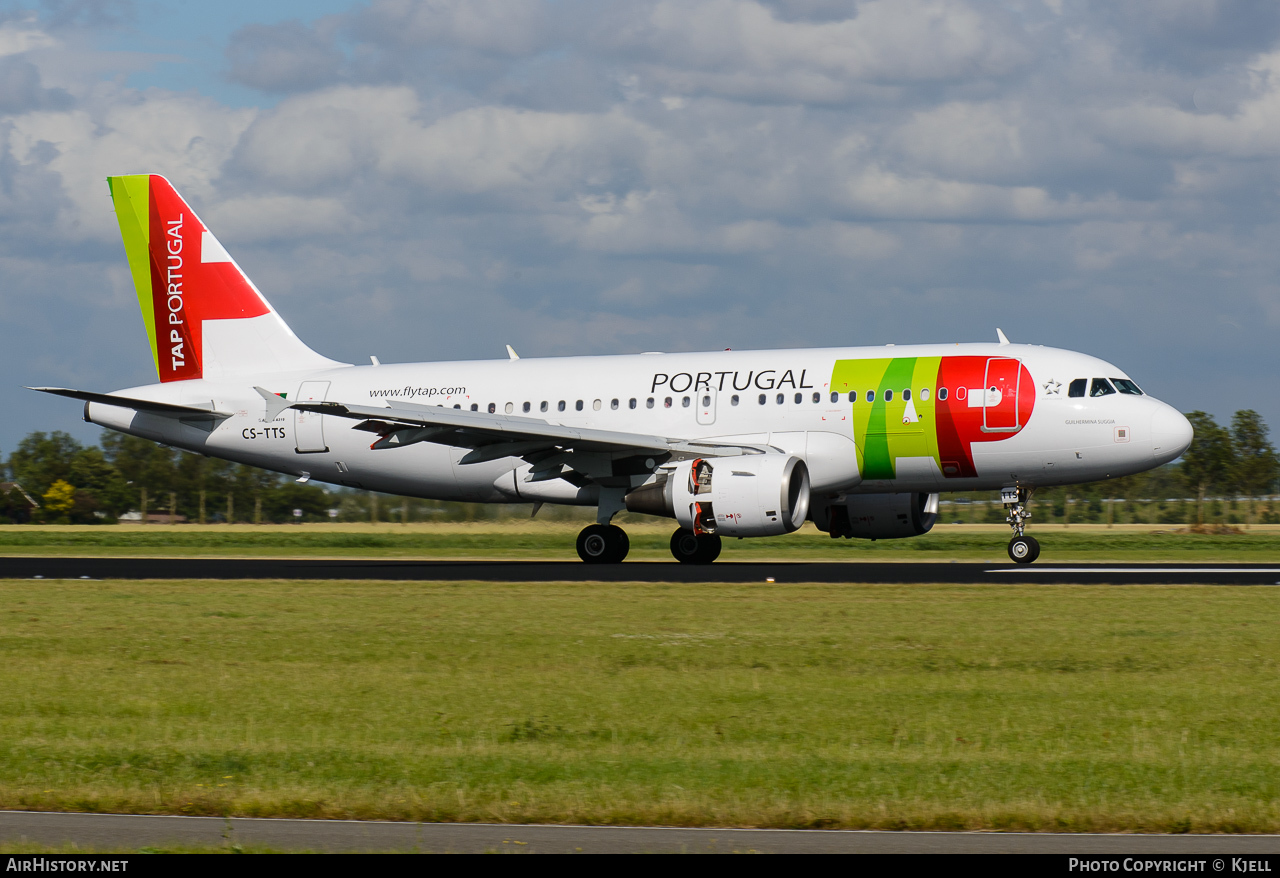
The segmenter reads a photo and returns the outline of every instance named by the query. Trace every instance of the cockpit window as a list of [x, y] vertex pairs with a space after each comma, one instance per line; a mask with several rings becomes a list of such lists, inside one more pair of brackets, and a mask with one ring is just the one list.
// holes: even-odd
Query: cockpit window
[[1088, 380], [1084, 378], [1079, 378], [1070, 382], [1068, 396], [1073, 398], [1085, 396]]
[[1099, 397], [1114, 394], [1116, 391], [1105, 378], [1093, 378], [1091, 383], [1090, 394], [1091, 397]]
[[1121, 394], [1138, 395], [1143, 395], [1143, 393], [1136, 383], [1128, 379], [1120, 378], [1112, 378], [1111, 381]]

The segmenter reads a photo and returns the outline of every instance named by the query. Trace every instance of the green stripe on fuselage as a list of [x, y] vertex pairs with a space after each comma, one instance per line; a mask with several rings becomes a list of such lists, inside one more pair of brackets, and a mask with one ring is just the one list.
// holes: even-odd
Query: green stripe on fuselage
[[[891, 480], [896, 478], [896, 460], [902, 457], [931, 457], [938, 460], [934, 397], [934, 391], [941, 358], [909, 358], [842, 360], [835, 363], [831, 386], [851, 407], [855, 442], [859, 457], [859, 467], [863, 480]], [[874, 402], [867, 403], [867, 391], [875, 391]], [[885, 390], [893, 390], [893, 400], [885, 401]], [[857, 392], [856, 402], [848, 403], [849, 392]], [[911, 390], [911, 398], [908, 402], [903, 390]], [[908, 408], [916, 414], [914, 418], [907, 418]], [[927, 400], [922, 399], [924, 389], [929, 391]]]

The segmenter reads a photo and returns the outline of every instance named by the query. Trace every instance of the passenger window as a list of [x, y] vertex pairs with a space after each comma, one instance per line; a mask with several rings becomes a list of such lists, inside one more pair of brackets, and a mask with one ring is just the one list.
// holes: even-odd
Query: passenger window
[[799, 393], [795, 393], [794, 400], [795, 404], [801, 404], [803, 400], [803, 394]]
[[784, 403], [785, 399], [785, 394], [779, 393], [776, 396], [776, 403], [780, 405]]
[[1112, 378], [1111, 381], [1121, 394], [1138, 395], [1143, 395], [1143, 393], [1136, 383], [1128, 379], [1118, 378]]
[[[708, 395], [703, 395], [701, 404], [703, 408], [709, 408], [711, 404], [711, 397]], [[688, 399], [686, 396], [686, 405]]]
[[488, 413], [496, 413], [496, 403], [488, 403]]
[[938, 399], [942, 401], [947, 400], [948, 396], [948, 389], [944, 387], [938, 389]]
[[[582, 411], [584, 407], [584, 400], [577, 400], [575, 404], [575, 411]], [[597, 402], [597, 408], [599, 407], [598, 400]]]
[[629, 408], [633, 410], [637, 408], [637, 398], [629, 398]]
[[671, 408], [673, 404], [673, 399], [670, 397], [666, 397], [664, 400], [664, 408]]
[[731, 395], [731, 406], [735, 406], [739, 405], [740, 400], [738, 394]]
[[758, 401], [759, 405], [765, 405], [767, 399], [766, 394], [761, 393], [763, 394], [759, 394]]
[[1086, 391], [1087, 379], [1079, 378], [1070, 382], [1068, 396], [1074, 398], [1084, 397]]
[[856, 403], [857, 399], [857, 391], [850, 391], [848, 397], [849, 403]]
[[478, 404], [471, 404], [470, 407], [470, 411], [474, 412], [478, 411]]
[[456, 404], [452, 407], [456, 410], [460, 410], [461, 409], [461, 405], [460, 404]]
[[646, 408], [651, 409], [655, 406], [655, 401], [653, 397], [649, 397], [646, 401]]
[[598, 399], [595, 399], [592, 404], [593, 411], [600, 411], [602, 407], [602, 400]]
[[812, 395], [812, 403], [819, 403], [821, 398], [820, 393], [814, 392]]
[[566, 409], [566, 401], [560, 400], [557, 405], [557, 410], [560, 412], [564, 412]]
[[922, 388], [920, 393], [920, 397], [922, 401], [928, 401], [930, 394], [929, 388]]
[[[682, 398], [682, 407], [689, 407], [691, 403], [691, 398], [687, 396]], [[704, 403], [705, 405], [710, 403]]]
[[875, 390], [868, 390], [866, 393], [866, 402], [871, 403], [875, 401]]
[[542, 401], [540, 405], [540, 412], [547, 412], [549, 405], [547, 401]]
[[910, 401], [911, 397], [911, 389], [903, 389], [903, 401]]
[[610, 404], [611, 410], [615, 410], [619, 409], [620, 404], [618, 399], [612, 399]]
[[830, 395], [830, 403], [839, 403], [839, 392], [832, 392]]
[[887, 389], [884, 393], [884, 400], [887, 402], [892, 401], [893, 397], [893, 393], [892, 389]]
[[1094, 378], [1091, 383], [1090, 392], [1090, 397], [1099, 397], [1114, 394], [1115, 390], [1105, 378]]
[[967, 388], [962, 386], [962, 387], [957, 388], [957, 400], [962, 401], [966, 399], [967, 395]]
[[514, 409], [514, 405], [511, 401], [505, 404], [504, 409], [505, 413], [509, 414], [513, 413]]

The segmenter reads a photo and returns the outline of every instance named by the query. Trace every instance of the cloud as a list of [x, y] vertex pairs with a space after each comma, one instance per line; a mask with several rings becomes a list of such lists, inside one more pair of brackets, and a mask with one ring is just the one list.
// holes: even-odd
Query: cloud
[[234, 81], [268, 92], [288, 92], [318, 88], [330, 84], [338, 79], [345, 57], [334, 43], [331, 28], [308, 26], [297, 20], [271, 25], [251, 24], [238, 29], [231, 37], [226, 53], [230, 66], [229, 76]]
[[992, 8], [982, 13], [977, 6], [945, 0], [875, 0], [860, 4], [848, 18], [798, 19], [779, 18], [771, 8], [753, 0], [663, 0], [655, 4], [637, 4], [623, 26], [614, 33], [612, 23], [599, 28], [598, 36], [645, 65], [646, 72], [666, 88], [688, 94], [707, 93], [743, 99], [792, 100], [819, 103], [837, 102], [874, 94], [871, 86], [904, 86], [963, 78], [1004, 76], [1022, 67], [1031, 57], [1018, 41], [1015, 26]]

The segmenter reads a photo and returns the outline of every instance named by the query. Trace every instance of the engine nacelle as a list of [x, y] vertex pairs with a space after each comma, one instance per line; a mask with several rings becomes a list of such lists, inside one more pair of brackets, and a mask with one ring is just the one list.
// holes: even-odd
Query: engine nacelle
[[680, 463], [669, 476], [673, 510], [678, 523], [696, 533], [713, 533], [731, 537], [766, 536], [790, 533], [802, 526], [808, 514], [810, 491], [807, 465], [798, 457], [771, 453], [712, 459], [697, 459]]
[[628, 510], [673, 517], [684, 527], [695, 532], [735, 537], [780, 535], [794, 531], [803, 525], [808, 513], [810, 492], [808, 469], [800, 458], [782, 454], [763, 454], [683, 461], [668, 469], [665, 482], [643, 487], [627, 495], [626, 503]]
[[928, 532], [937, 521], [939, 497], [938, 493], [899, 493], [852, 495], [837, 503], [814, 505], [813, 520], [819, 529], [830, 533], [833, 538], [890, 539], [918, 536]]

